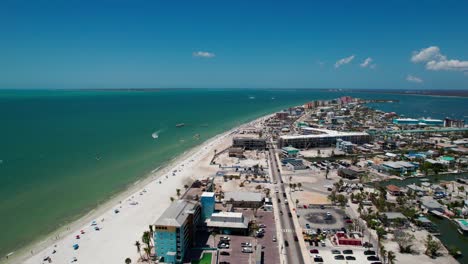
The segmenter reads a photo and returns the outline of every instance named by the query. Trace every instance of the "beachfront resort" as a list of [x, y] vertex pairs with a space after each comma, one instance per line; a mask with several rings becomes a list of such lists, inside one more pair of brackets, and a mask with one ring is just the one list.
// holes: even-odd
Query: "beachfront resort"
[[[447, 221], [460, 238], [468, 235], [468, 176], [468, 129], [462, 120], [403, 117], [394, 112], [385, 112], [369, 108], [366, 104], [372, 101], [345, 96], [332, 100], [313, 101], [266, 116], [234, 129], [204, 144], [162, 173], [151, 178], [142, 189], [112, 207], [100, 217], [83, 226], [77, 226], [76, 231], [35, 253], [26, 263], [74, 262], [79, 263], [106, 263], [110, 259], [116, 263], [202, 263], [206, 264], [251, 263], [374, 263], [456, 263], [468, 253], [462, 242], [448, 245], [438, 225], [439, 221]], [[98, 250], [107, 239], [118, 239], [119, 234], [136, 238], [121, 247], [126, 256], [120, 259], [99, 255]]]

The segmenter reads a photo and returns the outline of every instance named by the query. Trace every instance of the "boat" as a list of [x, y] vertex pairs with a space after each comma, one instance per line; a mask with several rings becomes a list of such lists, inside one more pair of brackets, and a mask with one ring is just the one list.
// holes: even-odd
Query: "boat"
[[154, 132], [152, 135], [153, 140], [154, 139], [157, 139], [159, 136], [157, 132]]
[[177, 126], [175, 127], [182, 127], [186, 125], [184, 123], [180, 123], [175, 125]]

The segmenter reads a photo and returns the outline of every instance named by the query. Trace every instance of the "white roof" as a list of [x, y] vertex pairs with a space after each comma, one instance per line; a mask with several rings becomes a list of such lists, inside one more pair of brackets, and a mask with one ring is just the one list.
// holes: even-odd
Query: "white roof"
[[263, 193], [249, 192], [235, 191], [237, 192], [226, 192], [224, 197], [224, 201], [228, 201], [232, 199], [235, 201], [244, 201], [261, 202], [263, 199]]
[[201, 196], [202, 197], [214, 197], [215, 195], [215, 193], [213, 192], [203, 192]]
[[[333, 131], [333, 133], [323, 134], [300, 135], [286, 135], [279, 137], [282, 139], [292, 139], [311, 138], [324, 138], [331, 137], [350, 136], [368, 136], [368, 134], [364, 132], [349, 132]], [[330, 131], [332, 130], [327, 130]]]

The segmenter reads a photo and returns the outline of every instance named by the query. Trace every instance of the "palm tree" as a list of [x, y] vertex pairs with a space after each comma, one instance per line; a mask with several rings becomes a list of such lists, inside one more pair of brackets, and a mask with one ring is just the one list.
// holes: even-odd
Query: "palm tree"
[[143, 234], [142, 238], [143, 244], [144, 242], [147, 246], [147, 247], [151, 249], [151, 235], [149, 231], [145, 231]]
[[177, 196], [179, 197], [180, 195], [181, 190], [180, 189], [176, 189]]
[[394, 252], [392, 251], [388, 251], [387, 254], [387, 260], [389, 264], [394, 264], [396, 260], [396, 257]]
[[125, 261], [126, 264], [131, 264], [131, 262], [132, 262], [130, 258], [126, 258]]
[[152, 248], [146, 247], [145, 246], [144, 251], [146, 254], [148, 259], [150, 259], [151, 249]]
[[137, 247], [137, 251], [140, 255], [140, 259], [142, 257], [141, 254], [141, 245], [139, 241], [136, 241], [134, 245]]

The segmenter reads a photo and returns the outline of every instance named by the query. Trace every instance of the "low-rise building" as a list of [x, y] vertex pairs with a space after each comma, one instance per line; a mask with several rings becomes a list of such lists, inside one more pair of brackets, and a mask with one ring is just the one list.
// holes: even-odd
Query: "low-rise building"
[[236, 137], [234, 138], [233, 139], [233, 147], [238, 148], [242, 148], [248, 150], [261, 150], [266, 149], [266, 139], [262, 138], [248, 137]]
[[262, 206], [263, 202], [263, 195], [262, 193], [252, 192], [237, 191], [233, 192], [226, 192], [224, 196], [224, 199], [225, 203], [230, 204], [234, 207], [251, 208], [257, 208]]
[[392, 195], [396, 196], [400, 196], [402, 193], [399, 187], [395, 185], [388, 185], [386, 188], [388, 193], [390, 193]]
[[210, 218], [206, 220], [206, 225], [211, 228], [213, 228], [222, 233], [228, 234], [233, 233], [241, 233], [246, 234], [248, 230], [249, 224], [249, 219], [240, 212], [220, 212], [216, 213], [213, 213]]

